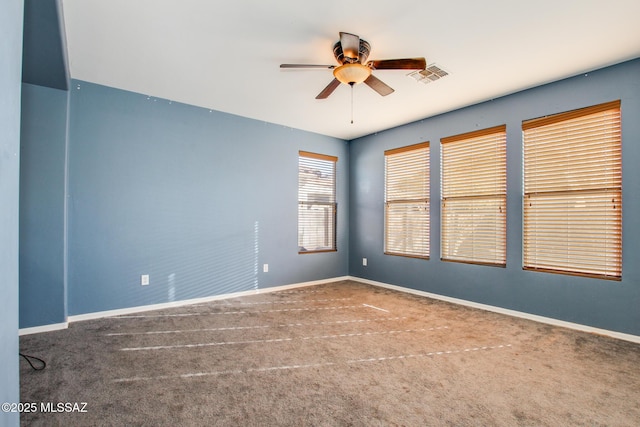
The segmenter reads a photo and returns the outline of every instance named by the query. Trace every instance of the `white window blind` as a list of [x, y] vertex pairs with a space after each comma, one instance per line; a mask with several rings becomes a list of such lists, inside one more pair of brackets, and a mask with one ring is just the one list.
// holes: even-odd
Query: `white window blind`
[[503, 266], [506, 264], [506, 127], [504, 125], [441, 139], [441, 209], [442, 223], [441, 242], [442, 260]]
[[430, 189], [429, 178], [429, 142], [385, 151], [385, 253], [391, 255], [397, 255], [429, 259], [429, 193]]
[[323, 252], [336, 250], [336, 216], [337, 212], [336, 195], [336, 167], [337, 157], [301, 151], [299, 155], [298, 230], [298, 239], [299, 253]]
[[523, 238], [524, 268], [529, 269], [612, 279], [620, 279], [622, 271], [621, 156], [621, 133], [620, 100], [609, 103], [523, 122], [524, 178], [524, 233]]

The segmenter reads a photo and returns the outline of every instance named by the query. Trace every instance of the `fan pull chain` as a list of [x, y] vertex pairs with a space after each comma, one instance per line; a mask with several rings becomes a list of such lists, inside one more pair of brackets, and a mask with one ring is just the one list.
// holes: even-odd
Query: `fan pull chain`
[[354, 84], [352, 83], [350, 83], [351, 89], [351, 124], [353, 124], [353, 98]]

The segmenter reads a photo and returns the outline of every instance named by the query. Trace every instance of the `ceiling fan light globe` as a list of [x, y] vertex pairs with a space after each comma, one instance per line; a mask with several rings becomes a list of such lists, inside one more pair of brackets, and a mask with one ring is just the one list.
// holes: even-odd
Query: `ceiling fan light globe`
[[334, 77], [342, 83], [349, 84], [356, 84], [364, 82], [371, 74], [371, 69], [368, 67], [359, 63], [348, 63], [338, 67], [333, 70]]

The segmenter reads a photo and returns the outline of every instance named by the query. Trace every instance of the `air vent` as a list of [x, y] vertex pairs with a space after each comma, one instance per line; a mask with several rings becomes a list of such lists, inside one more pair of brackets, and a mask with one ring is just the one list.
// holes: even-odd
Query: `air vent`
[[409, 73], [408, 76], [412, 77], [417, 81], [426, 84], [435, 81], [448, 75], [448, 73], [440, 68], [434, 64], [430, 64], [426, 69]]

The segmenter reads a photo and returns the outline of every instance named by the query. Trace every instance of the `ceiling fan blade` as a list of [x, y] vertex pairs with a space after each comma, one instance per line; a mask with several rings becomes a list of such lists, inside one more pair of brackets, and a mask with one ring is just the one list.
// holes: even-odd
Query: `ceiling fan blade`
[[344, 32], [340, 32], [340, 41], [342, 49], [344, 56], [353, 60], [358, 60], [359, 56], [360, 44], [360, 40], [359, 36], [352, 34]]
[[394, 90], [386, 84], [374, 76], [370, 75], [364, 82], [366, 84], [382, 96], [386, 96], [394, 92]]
[[331, 95], [336, 88], [340, 85], [340, 81], [334, 78], [316, 97], [316, 99], [325, 99], [330, 95]]
[[368, 61], [366, 65], [372, 68], [377, 70], [388, 69], [413, 69], [422, 70], [426, 68], [426, 62], [425, 58], [407, 58], [403, 59], [374, 60]]
[[306, 64], [282, 64], [281, 63], [280, 68], [290, 69], [288, 68], [316, 68], [329, 69], [333, 69], [337, 67], [334, 65], [328, 65]]

